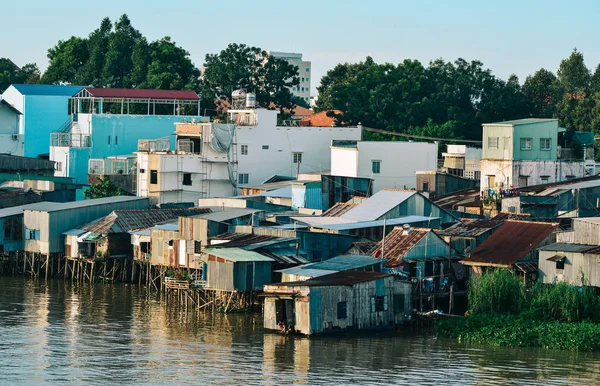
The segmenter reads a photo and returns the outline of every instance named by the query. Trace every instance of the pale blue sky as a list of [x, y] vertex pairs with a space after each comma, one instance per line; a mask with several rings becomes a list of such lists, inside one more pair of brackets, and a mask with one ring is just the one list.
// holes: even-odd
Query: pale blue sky
[[313, 76], [313, 95], [321, 77], [338, 62], [356, 62], [370, 55], [378, 62], [397, 63], [406, 58], [413, 58], [424, 62], [441, 57], [449, 61], [461, 57], [469, 60], [478, 59], [504, 80], [512, 73], [517, 74], [521, 82], [542, 66], [555, 72], [560, 62], [575, 46], [584, 53], [588, 67], [595, 68], [600, 61], [600, 44], [598, 40], [600, 29], [600, 2], [596, 0], [563, 1], [511, 0], [495, 1], [473, 0], [466, 1], [398, 0], [345, 1], [313, 0], [287, 1], [281, 0], [227, 1], [177, 0], [102, 0], [98, 1], [64, 0], [2, 1], [0, 57], [9, 57], [19, 65], [34, 61], [44, 70], [47, 65], [46, 51], [60, 39], [66, 39], [72, 35], [85, 36], [99, 25], [104, 15], [114, 19], [124, 13], [129, 15], [134, 26], [152, 40], [168, 35], [191, 53], [192, 60], [200, 68], [206, 53], [216, 53], [232, 42], [254, 45], [268, 50], [302, 52], [306, 60], [312, 60]]

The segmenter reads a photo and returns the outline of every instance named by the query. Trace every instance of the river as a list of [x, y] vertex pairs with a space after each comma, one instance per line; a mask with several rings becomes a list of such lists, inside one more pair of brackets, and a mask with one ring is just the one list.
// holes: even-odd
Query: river
[[168, 308], [157, 295], [137, 286], [97, 284], [93, 287], [57, 280], [47, 282], [0, 276], [0, 384], [42, 383], [59, 384], [259, 384], [437, 384], [600, 384], [600, 354], [563, 352], [538, 349], [513, 349], [466, 345], [450, 340], [436, 339], [431, 333], [411, 330], [358, 335], [350, 334], [310, 338], [283, 336], [263, 331], [261, 314], [212, 315], [207, 313], [185, 312]]

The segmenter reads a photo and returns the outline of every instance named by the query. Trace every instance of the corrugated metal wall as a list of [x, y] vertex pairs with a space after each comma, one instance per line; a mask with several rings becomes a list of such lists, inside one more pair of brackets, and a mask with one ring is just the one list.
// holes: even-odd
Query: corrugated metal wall
[[[573, 285], [582, 285], [582, 272], [589, 285], [600, 287], [600, 255], [585, 254], [572, 252], [540, 251], [538, 264], [539, 270], [539, 278], [543, 283], [552, 284], [555, 280], [559, 282], [564, 281]], [[556, 270], [556, 261], [548, 261], [547, 259], [557, 254], [566, 257], [563, 270]]]

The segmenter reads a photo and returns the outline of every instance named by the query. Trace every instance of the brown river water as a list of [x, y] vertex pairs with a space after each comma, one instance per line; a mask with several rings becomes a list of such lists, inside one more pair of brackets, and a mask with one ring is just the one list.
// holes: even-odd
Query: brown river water
[[205, 313], [185, 312], [167, 307], [156, 294], [137, 286], [97, 284], [93, 287], [57, 280], [47, 282], [0, 276], [0, 384], [232, 384], [236, 385], [325, 384], [544, 384], [600, 384], [600, 353], [579, 353], [531, 349], [503, 348], [461, 344], [453, 340], [437, 339], [431, 331], [405, 329], [400, 331], [363, 334], [345, 334], [309, 338], [279, 335], [263, 331], [261, 314], [214, 315]]

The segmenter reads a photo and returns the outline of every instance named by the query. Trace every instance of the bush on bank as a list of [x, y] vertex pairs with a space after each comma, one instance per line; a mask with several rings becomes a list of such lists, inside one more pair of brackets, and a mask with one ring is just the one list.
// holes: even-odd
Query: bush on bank
[[538, 283], [528, 289], [515, 274], [506, 269], [490, 270], [478, 279], [472, 280], [468, 288], [469, 310], [466, 317], [439, 321], [436, 325], [436, 330], [440, 335], [455, 338], [467, 343], [483, 343], [501, 346], [534, 346], [554, 349], [584, 351], [600, 351], [600, 299], [592, 287], [587, 286], [584, 277], [580, 288], [562, 282], [549, 285]]

